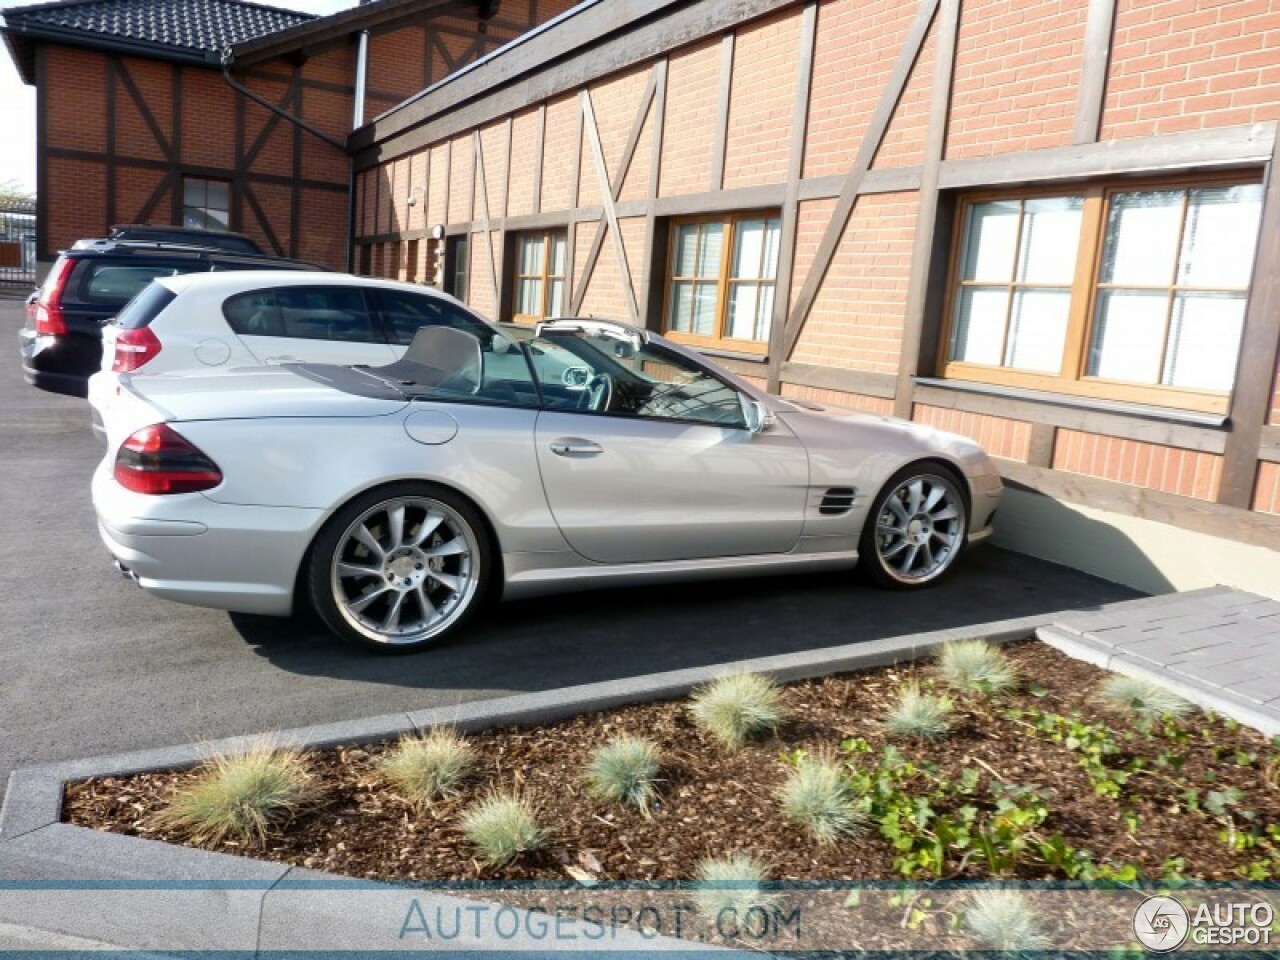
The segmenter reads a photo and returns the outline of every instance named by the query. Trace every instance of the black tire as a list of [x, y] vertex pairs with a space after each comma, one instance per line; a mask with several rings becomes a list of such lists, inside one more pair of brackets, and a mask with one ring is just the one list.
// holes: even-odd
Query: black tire
[[[321, 529], [310, 549], [305, 574], [306, 590], [315, 613], [333, 633], [381, 654], [414, 653], [456, 634], [471, 619], [489, 595], [497, 557], [484, 519], [471, 503], [452, 490], [433, 483], [413, 481], [386, 485], [359, 495], [336, 512]], [[402, 626], [402, 618], [417, 614], [418, 624]], [[381, 557], [371, 549], [368, 537], [383, 551]], [[399, 535], [395, 537], [397, 506], [399, 510]], [[410, 541], [427, 532], [417, 545]], [[382, 630], [395, 616], [395, 626]], [[363, 541], [355, 531], [369, 535]]]
[[[934, 461], [926, 461], [907, 465], [889, 479], [874, 500], [865, 520], [859, 543], [859, 566], [866, 577], [878, 586], [894, 589], [921, 589], [940, 582], [954, 567], [964, 550], [969, 528], [969, 501], [967, 485], [955, 469]], [[917, 546], [916, 557], [927, 550], [930, 557], [935, 557], [934, 544], [940, 544], [938, 554], [946, 550], [945, 560], [932, 571], [926, 570], [923, 560], [913, 569], [914, 560], [902, 559], [909, 569], [905, 572], [892, 562], [897, 553], [887, 559], [886, 554], [898, 544], [893, 537], [879, 533], [881, 516], [889, 509], [888, 519], [899, 520], [888, 502], [916, 480], [922, 481], [926, 491], [939, 487], [945, 488], [950, 502], [959, 512], [958, 518], [936, 521], [931, 513], [929, 520], [919, 522], [922, 528], [910, 536], [923, 538], [924, 545], [909, 542], [904, 551]], [[918, 512], [904, 522], [904, 533], [919, 516]], [[946, 513], [940, 502], [934, 513], [941, 515]], [[902, 497], [897, 502], [905, 509], [908, 505]], [[944, 544], [945, 536], [953, 539], [949, 547]]]

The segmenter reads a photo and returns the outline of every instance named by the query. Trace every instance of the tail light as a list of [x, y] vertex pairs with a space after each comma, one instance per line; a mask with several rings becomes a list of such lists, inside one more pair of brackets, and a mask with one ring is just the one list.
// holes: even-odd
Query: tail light
[[162, 344], [148, 326], [135, 329], [119, 329], [116, 334], [112, 371], [119, 373], [136, 371], [154, 358], [162, 350]]
[[136, 493], [159, 495], [196, 492], [211, 489], [222, 482], [222, 473], [215, 463], [197, 447], [166, 424], [154, 424], [135, 431], [120, 447], [115, 461], [114, 477], [121, 486]]
[[29, 312], [34, 314], [34, 327], [37, 335], [64, 335], [69, 333], [61, 303], [64, 290], [75, 263], [70, 259], [62, 256], [55, 264], [36, 301], [29, 308]]

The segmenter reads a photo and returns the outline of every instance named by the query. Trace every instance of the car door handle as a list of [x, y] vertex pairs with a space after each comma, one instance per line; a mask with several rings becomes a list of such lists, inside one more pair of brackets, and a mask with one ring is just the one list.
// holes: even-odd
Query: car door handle
[[572, 458], [580, 458], [596, 456], [604, 452], [603, 447], [592, 441], [579, 438], [560, 438], [550, 443], [550, 449], [557, 455]]

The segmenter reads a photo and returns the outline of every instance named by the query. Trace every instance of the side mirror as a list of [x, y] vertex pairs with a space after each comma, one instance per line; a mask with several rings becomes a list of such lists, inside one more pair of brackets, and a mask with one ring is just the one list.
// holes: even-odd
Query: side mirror
[[745, 395], [740, 395], [744, 420], [746, 427], [753, 437], [773, 427], [774, 417], [765, 405], [759, 401]]

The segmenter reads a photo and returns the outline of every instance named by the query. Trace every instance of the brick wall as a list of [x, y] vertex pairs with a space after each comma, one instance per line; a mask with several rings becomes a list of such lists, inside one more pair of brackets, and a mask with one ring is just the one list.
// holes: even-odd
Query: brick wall
[[785, 179], [789, 162], [790, 124], [795, 96], [796, 66], [800, 36], [800, 14], [793, 10], [737, 31], [726, 143], [724, 185], [726, 189], [778, 182]]
[[1268, 462], [1262, 462], [1259, 467], [1253, 503], [1253, 509], [1274, 514], [1280, 514], [1280, 464]]
[[880, 415], [892, 415], [894, 405], [891, 399], [871, 396], [830, 389], [818, 388], [792, 383], [783, 383], [781, 393], [783, 397], [826, 405], [846, 407]]
[[671, 56], [669, 64], [667, 103], [660, 176], [660, 194], [665, 197], [708, 190], [712, 167], [712, 146], [714, 141], [721, 59], [719, 39], [711, 39], [694, 45]]
[[1104, 138], [1122, 138], [1280, 119], [1280, 7], [1272, 0], [1119, 0], [1103, 124]]
[[1210, 501], [1216, 497], [1223, 459], [1217, 455], [1065, 429], [1058, 429], [1052, 466], [1056, 469]]

